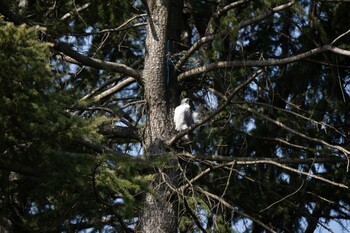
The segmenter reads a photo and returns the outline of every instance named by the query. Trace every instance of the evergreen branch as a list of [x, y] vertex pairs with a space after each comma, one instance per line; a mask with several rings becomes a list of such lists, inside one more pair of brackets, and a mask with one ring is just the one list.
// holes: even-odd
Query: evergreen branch
[[[197, 51], [202, 45], [211, 41], [218, 37], [226, 35], [229, 33], [229, 30], [225, 30], [221, 32], [216, 34], [210, 35], [203, 37], [194, 43], [192, 47], [182, 56], [175, 66], [175, 70], [180, 70], [183, 65], [195, 51]], [[294, 0], [289, 2], [285, 4], [277, 6], [274, 8], [268, 10], [263, 14], [257, 16], [246, 20], [239, 23], [237, 27], [239, 29], [250, 25], [260, 21], [279, 11], [283, 10], [292, 6], [295, 2]], [[178, 77], [178, 80], [180, 81], [183, 79]]]
[[1, 159], [0, 162], [0, 170], [4, 170], [6, 171], [18, 173], [24, 175], [38, 177], [39, 175], [36, 170], [30, 167], [28, 167], [24, 165], [13, 161], [5, 160]]
[[84, 65], [96, 68], [98, 69], [109, 70], [123, 74], [134, 78], [140, 80], [141, 76], [141, 75], [137, 70], [130, 68], [130, 67], [123, 64], [119, 64], [114, 62], [104, 61], [80, 54], [80, 53], [72, 49], [68, 44], [61, 42], [56, 42], [55, 46], [57, 50], [62, 52], [70, 57]]
[[23, 17], [21, 15], [15, 14], [12, 12], [5, 2], [6, 1], [0, 1], [0, 14], [4, 15], [6, 19], [12, 22], [16, 25], [25, 24], [27, 24], [31, 26], [34, 25], [30, 22], [29, 22]]
[[183, 198], [184, 204], [184, 205], [187, 211], [191, 217], [194, 221], [197, 226], [201, 231], [205, 233], [207, 232], [201, 224], [199, 220], [195, 214], [189, 206], [187, 201], [185, 197]]
[[140, 141], [140, 136], [138, 133], [138, 129], [132, 126], [126, 127], [114, 125], [106, 124], [101, 124], [103, 125], [99, 126], [99, 133], [109, 137], [114, 137], [121, 138], [134, 139]]
[[80, 139], [82, 140], [77, 140], [77, 142], [96, 151], [100, 153], [104, 153], [118, 156], [122, 157], [126, 157], [128, 158], [132, 157], [131, 155], [117, 151], [105, 146], [92, 141], [93, 140], [87, 139]]
[[262, 222], [256, 218], [245, 213], [241, 211], [236, 207], [234, 207], [222, 198], [216, 195], [204, 190], [201, 188], [197, 186], [196, 189], [198, 191], [209, 198], [209, 199], [213, 199], [217, 201], [227, 208], [232, 210], [242, 216], [250, 219], [266, 229], [266, 230], [271, 232], [276, 233], [272, 228], [266, 225]]

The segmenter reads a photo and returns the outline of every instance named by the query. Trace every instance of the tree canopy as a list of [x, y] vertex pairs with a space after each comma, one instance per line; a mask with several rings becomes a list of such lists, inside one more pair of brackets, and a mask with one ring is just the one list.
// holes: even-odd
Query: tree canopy
[[[76, 0], [62, 1], [2, 0], [0, 4], [0, 213], [0, 232], [278, 232], [314, 232], [318, 230], [333, 232], [331, 223], [337, 222], [344, 231], [350, 222], [349, 161], [350, 109], [350, 37], [349, 2], [324, 0], [279, 1], [225, 0], [186, 0], [98, 1]], [[175, 108], [184, 97], [191, 99], [191, 108], [201, 115], [199, 121], [180, 133], [174, 129], [173, 116]]]

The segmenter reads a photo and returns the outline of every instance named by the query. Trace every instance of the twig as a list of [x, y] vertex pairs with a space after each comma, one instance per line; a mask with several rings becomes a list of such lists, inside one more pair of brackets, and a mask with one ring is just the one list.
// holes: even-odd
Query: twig
[[331, 42], [330, 45], [332, 45], [341, 38], [346, 35], [350, 33], [350, 29], [340, 35]]
[[266, 210], [279, 203], [290, 197], [294, 195], [300, 191], [304, 184], [304, 180], [301, 185], [297, 190], [290, 194], [275, 202], [271, 204], [265, 208], [259, 211], [259, 213], [260, 213]]

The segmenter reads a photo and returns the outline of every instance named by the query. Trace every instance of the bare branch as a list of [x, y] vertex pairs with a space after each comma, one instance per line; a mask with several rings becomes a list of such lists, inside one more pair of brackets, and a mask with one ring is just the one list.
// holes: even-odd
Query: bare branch
[[347, 163], [347, 159], [345, 158], [333, 157], [328, 157], [306, 158], [279, 158], [261, 157], [261, 158], [243, 157], [223, 156], [217, 155], [198, 155], [194, 156], [190, 154], [188, 154], [182, 153], [178, 155], [184, 155], [189, 158], [194, 159], [207, 160], [211, 161], [224, 162], [229, 162], [236, 161], [238, 165], [246, 162], [252, 164], [257, 161], [267, 161], [267, 160], [276, 162], [282, 164], [305, 164], [326, 163]]
[[217, 69], [233, 67], [256, 67], [273, 66], [286, 64], [295, 62], [309, 57], [314, 55], [328, 51], [341, 55], [346, 56], [350, 56], [350, 51], [338, 48], [331, 45], [326, 45], [321, 47], [315, 48], [305, 52], [292, 56], [284, 58], [275, 59], [259, 60], [245, 60], [225, 61], [221, 61], [214, 63], [195, 68], [184, 72], [179, 75], [178, 78], [179, 81], [183, 81], [187, 78], [200, 74], [215, 70]]
[[113, 94], [127, 86], [128, 86], [136, 81], [136, 79], [132, 77], [130, 77], [120, 82], [116, 85], [101, 93], [97, 95], [93, 98], [95, 102], [97, 102], [104, 98]]
[[78, 140], [77, 142], [98, 152], [101, 153], [111, 154], [114, 155], [122, 157], [132, 157], [128, 154], [126, 154], [116, 150], [114, 150], [101, 144], [96, 143], [89, 139], [81, 139], [83, 140]]
[[77, 61], [84, 65], [85, 65], [99, 69], [109, 70], [120, 73], [124, 74], [124, 75], [132, 77], [136, 79], [140, 79], [141, 78], [141, 74], [136, 70], [129, 67], [123, 64], [113, 63], [115, 62], [104, 61], [86, 56], [79, 53], [70, 48], [71, 47], [67, 44], [62, 42], [58, 42], [55, 47], [60, 51]]
[[252, 0], [239, 0], [234, 2], [233, 2], [227, 5], [220, 9], [216, 12], [216, 15], [219, 17], [224, 13], [231, 9], [243, 4]]
[[294, 195], [300, 191], [304, 185], [304, 181], [303, 181], [299, 188], [293, 192], [284, 197], [277, 201], [271, 204], [265, 208], [259, 211], [259, 213], [260, 213], [267, 210], [273, 206], [281, 202]]
[[349, 187], [343, 184], [334, 182], [325, 178], [306, 172], [298, 170], [282, 164], [283, 163], [287, 164], [290, 163], [298, 163], [300, 164], [308, 162], [309, 163], [314, 163], [337, 162], [342, 162], [344, 163], [348, 161], [345, 159], [339, 159], [335, 158], [335, 159], [324, 158], [302, 159], [293, 159], [287, 158], [289, 159], [277, 158], [257, 158], [245, 157], [241, 158], [221, 156], [211, 155], [213, 156], [197, 156], [199, 155], [194, 156], [190, 154], [186, 153], [182, 153], [181, 155], [192, 159], [203, 160], [227, 161], [231, 161], [225, 165], [230, 166], [233, 161], [238, 165], [245, 165], [266, 164], [270, 164], [292, 172], [313, 178], [324, 182], [340, 188], [349, 189]]
[[62, 21], [72, 16], [75, 12], [79, 12], [89, 7], [91, 3], [87, 3], [83, 5], [77, 8], [76, 8], [70, 12], [65, 14], [66, 15], [62, 16], [60, 20]]
[[136, 23], [130, 26], [128, 26], [129, 23], [135, 19], [147, 16], [147, 14], [138, 14], [140, 15], [135, 15], [131, 18], [127, 20], [119, 26], [115, 28], [105, 29], [100, 31], [94, 32], [78, 33], [68, 34], [72, 36], [77, 36], [81, 35], [85, 36], [92, 35], [102, 34], [104, 33], [117, 32], [125, 30], [136, 27], [140, 27], [145, 26], [148, 24], [146, 23]]
[[[118, 91], [127, 86], [137, 80], [130, 77], [121, 82], [116, 85], [113, 86], [109, 89], [104, 91], [94, 98], [94, 101], [97, 102], [106, 97]], [[125, 77], [121, 76], [123, 77], [117, 77], [109, 78], [106, 82], [95, 88], [89, 93], [80, 99], [80, 100], [84, 100], [89, 98], [95, 95], [103, 88], [111, 84], [123, 79]], [[138, 59], [129, 67], [133, 68], [142, 63], [143, 59], [142, 57]]]
[[350, 29], [340, 35], [331, 42], [330, 45], [334, 45], [332, 44], [336, 43], [336, 41], [337, 41], [346, 35], [350, 33]]

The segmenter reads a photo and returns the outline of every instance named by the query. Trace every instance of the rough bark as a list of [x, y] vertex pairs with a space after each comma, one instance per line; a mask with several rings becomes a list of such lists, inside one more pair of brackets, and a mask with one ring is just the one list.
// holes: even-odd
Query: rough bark
[[[147, 155], [156, 155], [166, 153], [166, 146], [165, 142], [170, 136], [172, 128], [172, 113], [174, 101], [173, 102], [174, 95], [168, 95], [168, 86], [166, 70], [166, 58], [168, 37], [169, 11], [171, 0], [149, 0], [142, 3], [147, 4], [149, 17], [147, 27], [145, 64], [142, 76], [142, 80], [144, 85], [144, 92], [145, 98], [149, 112], [146, 130], [143, 139], [143, 145]], [[156, 233], [165, 232], [169, 233], [173, 232], [177, 232], [177, 220], [176, 199], [174, 199], [171, 191], [167, 184], [174, 185], [176, 182], [173, 175], [174, 171], [168, 169], [162, 174], [159, 168], [154, 168], [158, 174], [151, 186], [152, 193], [146, 194], [144, 202], [144, 210], [141, 216], [139, 230], [142, 232], [149, 232]]]

